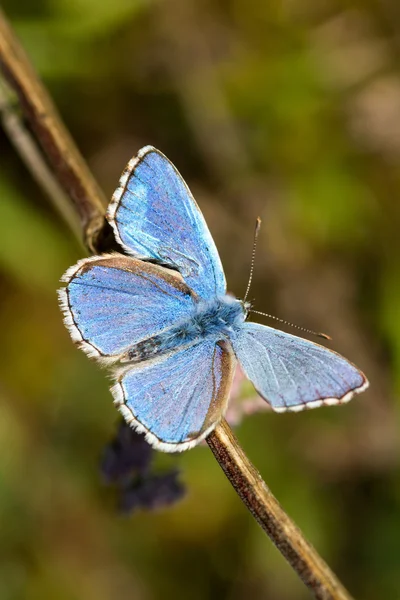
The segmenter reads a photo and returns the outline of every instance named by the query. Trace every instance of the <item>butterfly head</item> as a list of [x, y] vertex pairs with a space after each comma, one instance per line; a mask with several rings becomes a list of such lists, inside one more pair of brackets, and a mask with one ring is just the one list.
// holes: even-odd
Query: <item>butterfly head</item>
[[251, 303], [245, 300], [239, 300], [242, 310], [244, 314], [244, 319], [246, 320], [251, 310]]

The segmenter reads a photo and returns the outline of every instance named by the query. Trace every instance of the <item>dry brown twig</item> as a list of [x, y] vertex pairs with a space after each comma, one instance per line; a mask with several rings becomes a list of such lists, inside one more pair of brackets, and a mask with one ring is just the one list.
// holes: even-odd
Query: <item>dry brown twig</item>
[[[104, 251], [104, 215], [106, 203], [101, 191], [60, 118], [45, 88], [37, 76], [5, 17], [0, 10], [0, 66], [6, 85], [16, 94], [18, 109], [13, 106], [8, 93], [0, 95], [0, 109], [5, 129], [16, 149], [48, 195], [58, 194], [58, 204], [69, 202], [69, 206], [59, 207], [71, 223], [71, 205], [79, 217], [84, 241], [90, 252]], [[351, 600], [351, 597], [316, 551], [306, 540], [301, 532], [284, 511], [241, 448], [227, 423], [224, 419], [208, 437], [207, 442], [218, 462], [236, 491], [257, 521], [305, 584], [318, 600]]]
[[59, 116], [44, 86], [37, 76], [25, 53], [2, 12], [0, 12], [0, 59], [3, 76], [11, 89], [16, 93], [19, 103], [19, 107], [29, 128], [38, 146], [62, 188], [69, 198], [79, 216], [86, 244], [91, 252], [96, 251], [97, 241], [104, 224], [105, 198]]

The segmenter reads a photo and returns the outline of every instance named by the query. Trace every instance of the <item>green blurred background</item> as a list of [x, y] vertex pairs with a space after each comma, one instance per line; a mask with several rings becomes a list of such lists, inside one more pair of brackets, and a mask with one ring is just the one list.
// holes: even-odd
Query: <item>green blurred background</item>
[[[114, 0], [110, 3], [91, 0], [7, 0], [3, 5], [27, 51], [108, 198], [111, 194], [126, 163], [145, 143], [157, 146], [175, 163], [191, 187], [220, 250], [230, 290], [241, 297], [247, 284], [255, 216], [263, 219], [252, 295], [258, 308], [333, 336], [332, 347], [358, 364], [370, 379], [371, 389], [347, 406], [290, 415], [260, 414], [249, 416], [236, 430], [241, 443], [285, 508], [357, 598], [400, 598], [400, 482], [399, 478], [400, 298], [400, 10], [397, 0], [285, 0], [277, 3], [254, 0]], [[300, 600], [310, 596], [240, 502], [206, 446], [175, 457], [156, 456], [161, 465], [179, 464], [188, 490], [185, 500], [158, 513], [141, 512], [127, 518], [116, 514], [114, 494], [102, 484], [98, 465], [103, 447], [113, 435], [117, 418], [104, 373], [73, 347], [61, 319], [55, 293], [61, 273], [84, 252], [28, 173], [5, 136], [0, 132], [0, 186], [2, 225], [0, 248], [0, 325], [2, 341], [0, 377], [0, 600], [54, 600], [253, 599]]]

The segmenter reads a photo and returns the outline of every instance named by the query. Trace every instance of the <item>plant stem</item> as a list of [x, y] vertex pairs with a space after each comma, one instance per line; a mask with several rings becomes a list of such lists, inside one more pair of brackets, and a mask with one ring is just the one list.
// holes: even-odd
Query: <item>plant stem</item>
[[0, 68], [9, 85], [17, 95], [21, 111], [34, 136], [56, 177], [78, 213], [85, 242], [91, 252], [95, 251], [97, 239], [103, 229], [106, 200], [59, 116], [43, 84], [37, 76], [22, 47], [13, 32], [2, 11], [0, 9]]
[[[108, 240], [104, 216], [106, 202], [101, 191], [60, 118], [45, 88], [37, 76], [5, 17], [0, 10], [0, 68], [9, 86], [17, 95], [19, 111], [30, 129], [29, 144], [33, 145], [27, 153], [22, 150], [26, 145], [18, 143], [17, 136], [21, 134], [22, 122], [4, 128], [30, 170], [35, 170], [35, 161], [32, 156], [41, 153], [64, 192], [63, 197], [68, 198], [78, 215], [86, 246], [92, 253], [104, 251], [113, 242]], [[234, 488], [255, 518], [295, 571], [318, 600], [352, 600], [346, 591], [329, 568], [306, 540], [298, 528], [283, 510], [241, 448], [224, 419], [208, 437], [207, 441], [215, 457]], [[5, 93], [0, 109], [5, 117], [10, 113]], [[48, 188], [37, 175], [38, 182], [50, 193]]]
[[254, 517], [292, 567], [318, 600], [350, 600], [351, 596], [344, 588], [330, 569], [307, 540], [299, 529], [285, 512], [244, 452], [226, 421], [222, 420], [216, 429], [208, 436], [207, 441], [214, 455], [233, 487]]
[[0, 82], [0, 112], [3, 128], [17, 152], [23, 160], [29, 171], [36, 182], [56, 209], [69, 228], [74, 234], [78, 241], [82, 243], [82, 230], [77, 213], [63, 189], [54, 175], [36, 141], [30, 133], [24, 123], [20, 115], [20, 111], [14, 105], [13, 97], [10, 93], [8, 87], [4, 82]]

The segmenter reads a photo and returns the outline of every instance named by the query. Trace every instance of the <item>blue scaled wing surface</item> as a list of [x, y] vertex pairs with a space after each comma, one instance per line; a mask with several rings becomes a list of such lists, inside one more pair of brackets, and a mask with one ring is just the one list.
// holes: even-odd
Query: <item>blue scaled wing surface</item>
[[178, 272], [122, 255], [114, 254], [83, 259], [65, 273], [62, 280], [69, 285], [59, 291], [60, 303], [64, 313], [64, 320], [73, 340], [90, 356], [101, 360], [115, 362], [123, 352], [138, 342], [153, 336], [192, 314], [196, 299], [192, 292], [183, 281]]
[[213, 430], [225, 412], [236, 361], [230, 345], [207, 338], [198, 343], [122, 369], [112, 390], [116, 404], [127, 422], [141, 432], [145, 433], [147, 441], [160, 450], [168, 452], [182, 451], [193, 447]]
[[231, 339], [234, 351], [246, 375], [252, 382], [258, 392], [271, 406], [277, 412], [298, 411], [308, 408], [344, 403], [350, 400], [354, 394], [362, 392], [369, 386], [365, 375], [351, 363], [338, 354], [324, 347], [290, 334], [257, 323], [246, 323], [233, 333]]
[[119, 185], [108, 208], [107, 218], [114, 230], [117, 240], [128, 253], [139, 258], [157, 261], [171, 266], [180, 271], [186, 283], [203, 299], [209, 299], [225, 293], [226, 285], [224, 274], [218, 252], [201, 212], [185, 182], [175, 167], [161, 152], [150, 146], [146, 146], [139, 151], [138, 156], [129, 162], [121, 177]]

